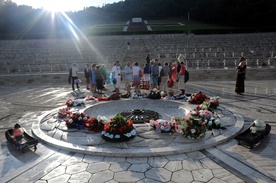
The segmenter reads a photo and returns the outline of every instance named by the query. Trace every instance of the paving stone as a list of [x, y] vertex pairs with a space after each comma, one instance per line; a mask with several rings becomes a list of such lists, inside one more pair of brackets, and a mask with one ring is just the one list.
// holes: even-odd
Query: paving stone
[[72, 165], [67, 166], [66, 173], [69, 174], [74, 174], [85, 171], [88, 166], [88, 164], [83, 162], [79, 162], [81, 163], [77, 163]]
[[93, 174], [99, 172], [106, 170], [108, 170], [110, 166], [110, 164], [103, 162], [96, 162], [98, 163], [89, 164], [89, 167], [88, 165], [87, 171]]
[[148, 162], [148, 164], [152, 166], [153, 167], [163, 167], [167, 164], [169, 160], [165, 157], [161, 156], [162, 157], [149, 157]]
[[179, 183], [187, 183], [194, 182], [193, 176], [191, 172], [186, 170], [179, 170], [181, 171], [176, 171], [172, 173], [172, 178], [170, 179], [174, 182]]
[[102, 156], [98, 156], [88, 155], [84, 155], [83, 160], [83, 162], [89, 163], [100, 162], [105, 158]]
[[151, 179], [163, 182], [166, 182], [170, 180], [171, 178], [172, 173], [169, 171], [163, 168], [152, 168], [146, 172], [145, 173], [146, 177]]
[[81, 162], [83, 160], [84, 154], [76, 153], [74, 155], [69, 158], [64, 162], [62, 164], [63, 166], [67, 166], [72, 165], [76, 163]]
[[203, 158], [205, 159], [201, 159], [200, 161], [204, 168], [215, 169], [221, 168], [221, 166], [220, 166], [216, 163], [208, 158]]
[[47, 174], [43, 177], [42, 178], [43, 180], [47, 180], [61, 175], [65, 173], [66, 167], [67, 166], [60, 166], [56, 168]]
[[84, 171], [86, 172], [82, 172], [75, 174], [73, 174], [70, 178], [68, 182], [73, 183], [86, 183], [90, 180], [91, 176], [91, 173]]
[[132, 164], [136, 164], [143, 163], [141, 164], [146, 163], [148, 162], [148, 158], [144, 158], [136, 157], [137, 158], [133, 157], [135, 158], [127, 158], [127, 162], [131, 163]]
[[112, 164], [117, 163], [126, 162], [126, 158], [118, 157], [105, 157], [103, 160], [103, 162], [106, 162]]
[[164, 168], [172, 172], [177, 171], [182, 169], [182, 161], [169, 161], [165, 166]]
[[110, 168], [108, 169], [111, 170], [113, 172], [117, 172], [129, 170], [127, 169], [132, 165], [130, 163], [124, 162], [118, 162], [120, 163], [111, 164]]
[[217, 178], [215, 178], [211, 179], [208, 183], [228, 183], [224, 181]]
[[150, 165], [145, 163], [146, 164], [133, 164], [130, 166], [128, 170], [131, 171], [135, 172], [139, 172], [144, 173], [145, 172], [151, 168]]
[[196, 181], [207, 182], [213, 178], [214, 177], [212, 171], [208, 169], [202, 168], [204, 169], [194, 170], [192, 172], [193, 176]]
[[147, 178], [143, 179], [137, 182], [138, 183], [160, 183], [162, 182], [158, 181], [152, 179]]
[[103, 170], [105, 171], [98, 172], [92, 175], [89, 181], [90, 182], [95, 183], [93, 182], [98, 183], [104, 183], [108, 182], [112, 180], [114, 176], [114, 173], [108, 170]]
[[188, 170], [195, 170], [203, 168], [203, 167], [199, 160], [195, 160], [190, 158], [189, 159], [183, 160], [182, 163], [183, 169]]
[[172, 155], [166, 156], [167, 159], [171, 161], [175, 161], [187, 159], [189, 157], [185, 154], [178, 154], [176, 155]]
[[121, 171], [123, 172], [119, 172], [115, 173], [114, 180], [116, 180], [118, 182], [123, 183], [127, 183], [136, 182], [146, 177], [143, 175], [145, 174], [137, 172], [125, 171]]
[[63, 182], [67, 182], [69, 180], [70, 176], [71, 175], [65, 174], [62, 175], [58, 177], [53, 178], [48, 180], [48, 183], [52, 183]]

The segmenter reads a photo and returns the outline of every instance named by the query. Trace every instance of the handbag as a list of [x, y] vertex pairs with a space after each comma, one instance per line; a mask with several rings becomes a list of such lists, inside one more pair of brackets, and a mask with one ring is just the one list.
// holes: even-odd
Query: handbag
[[189, 79], [189, 73], [186, 69], [185, 74], [185, 84]]
[[143, 77], [143, 71], [141, 70], [139, 70], [139, 76], [142, 77]]

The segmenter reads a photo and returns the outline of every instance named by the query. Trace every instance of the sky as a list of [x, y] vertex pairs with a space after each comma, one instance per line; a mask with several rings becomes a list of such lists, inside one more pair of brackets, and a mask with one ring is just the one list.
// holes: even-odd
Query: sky
[[113, 4], [111, 3], [122, 1], [120, 0], [13, 0], [11, 1], [15, 3], [18, 5], [26, 5], [31, 6], [34, 8], [43, 8], [52, 11], [76, 11], [83, 10], [84, 7], [91, 7], [89, 6], [101, 7], [105, 4]]

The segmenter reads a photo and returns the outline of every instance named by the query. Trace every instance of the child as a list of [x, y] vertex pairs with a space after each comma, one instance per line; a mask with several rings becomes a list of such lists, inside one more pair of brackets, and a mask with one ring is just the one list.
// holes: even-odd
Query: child
[[16, 141], [21, 140], [22, 136], [24, 131], [23, 130], [19, 124], [15, 124], [13, 131], [14, 140]]

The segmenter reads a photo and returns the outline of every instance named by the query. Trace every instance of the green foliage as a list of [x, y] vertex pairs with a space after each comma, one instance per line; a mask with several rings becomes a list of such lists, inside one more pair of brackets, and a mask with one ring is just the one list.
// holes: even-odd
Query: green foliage
[[[106, 5], [102, 7], [89, 7], [77, 12], [66, 12], [69, 18], [74, 22], [74, 26], [81, 28], [90, 27], [99, 24], [113, 24], [120, 21], [124, 23], [134, 17], [141, 17], [147, 20], [162, 20], [170, 18], [177, 19], [181, 19], [188, 27], [190, 32], [199, 33], [223, 33], [222, 29], [233, 27], [241, 28], [241, 31], [276, 31], [275, 13], [276, 5], [276, 0], [185, 0], [125, 0], [115, 3]], [[0, 38], [10, 37], [15, 38], [26, 38], [39, 35], [37, 38], [47, 38], [49, 34], [51, 37], [70, 36], [67, 20], [60, 15], [56, 16], [54, 22], [50, 13], [40, 9], [34, 9], [28, 6], [19, 6], [10, 0], [0, 0]], [[173, 31], [182, 32], [182, 27], [174, 26], [170, 26], [166, 28], [161, 27], [154, 27], [155, 31], [168, 32]], [[115, 28], [106, 28], [95, 30], [96, 34], [113, 34], [117, 31], [121, 31], [119, 27]], [[213, 25], [211, 29], [209, 24], [224, 26], [215, 28]], [[201, 22], [198, 27], [194, 22]], [[202, 23], [207, 25], [206, 29]], [[188, 23], [188, 13], [190, 18]], [[183, 31], [187, 31], [184, 26]], [[61, 31], [65, 34], [60, 34]]]

